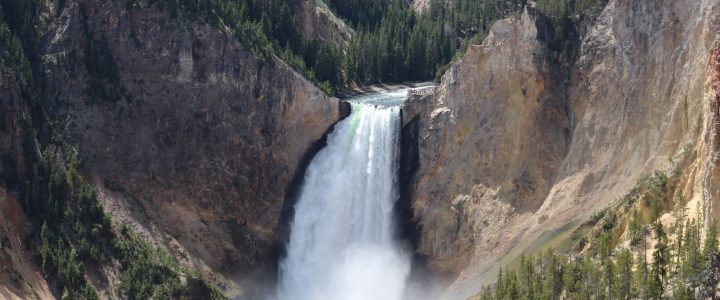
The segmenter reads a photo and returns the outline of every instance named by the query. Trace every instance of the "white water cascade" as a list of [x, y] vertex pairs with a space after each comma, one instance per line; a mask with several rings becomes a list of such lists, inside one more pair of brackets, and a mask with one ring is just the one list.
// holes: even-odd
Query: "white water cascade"
[[398, 160], [400, 121], [398, 101], [404, 99], [406, 91], [373, 95], [352, 102], [352, 114], [337, 124], [335, 128], [328, 136], [327, 145], [313, 159], [306, 173], [300, 196], [296, 205], [286, 257], [280, 262], [278, 295], [281, 300], [323, 300], [327, 299], [368, 300], [397, 300], [402, 299], [410, 267], [410, 258], [401, 248], [396, 240], [393, 208], [398, 196]]

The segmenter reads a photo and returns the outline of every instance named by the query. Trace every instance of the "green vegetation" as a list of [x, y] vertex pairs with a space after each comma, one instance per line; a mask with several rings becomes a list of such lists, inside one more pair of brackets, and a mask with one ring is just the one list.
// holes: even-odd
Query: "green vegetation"
[[[431, 0], [428, 10], [418, 15], [404, 1], [363, 1], [325, 0], [337, 13], [355, 27], [357, 32], [346, 51], [343, 73], [348, 81], [363, 83], [414, 81], [437, 79], [447, 69], [449, 61], [463, 54], [469, 44], [479, 44], [488, 33], [493, 22], [510, 14], [519, 11], [527, 4], [527, 0], [460, 0], [448, 2], [439, 0]], [[556, 31], [555, 40], [551, 41], [554, 48], [567, 52], [572, 56], [576, 50], [579, 36], [606, 4], [607, 0], [542, 0], [537, 3], [537, 8], [548, 15]]]
[[688, 231], [682, 235], [681, 241], [688, 242], [688, 246], [684, 246], [678, 251], [671, 251], [667, 245], [668, 239], [661, 230], [662, 226], [654, 225], [655, 235], [658, 241], [651, 253], [651, 259], [647, 258], [640, 252], [634, 257], [630, 249], [622, 248], [614, 252], [612, 256], [604, 256], [599, 249], [595, 248], [583, 255], [565, 255], [555, 252], [551, 249], [536, 257], [521, 258], [520, 266], [515, 270], [501, 269], [498, 274], [496, 286], [484, 288], [479, 299], [561, 299], [561, 295], [566, 299], [705, 299], [714, 294], [720, 269], [720, 252], [711, 247], [717, 247], [717, 235], [708, 234], [708, 245], [699, 250], [690, 246], [700, 242], [699, 231], [701, 226], [699, 222], [690, 221]]
[[58, 287], [63, 287], [64, 293], [76, 297], [91, 299], [97, 298], [95, 291], [84, 279], [84, 263], [97, 264], [107, 257], [103, 250], [108, 248], [106, 241], [111, 234], [110, 220], [104, 214], [93, 192], [75, 171], [72, 163], [68, 171], [53, 160], [47, 160], [40, 168], [40, 174], [33, 185], [23, 192], [23, 205], [32, 223], [40, 225], [40, 232], [32, 239], [39, 241], [38, 254], [42, 268], [48, 278], [56, 281]]
[[[158, 5], [175, 16], [181, 14], [185, 17], [232, 30], [243, 44], [256, 53], [265, 61], [269, 61], [273, 55], [277, 55], [330, 94], [352, 82], [367, 84], [386, 82], [419, 81], [436, 79], [446, 71], [451, 61], [463, 54], [469, 44], [477, 44], [485, 37], [494, 21], [521, 10], [528, 0], [460, 0], [454, 1], [432, 0], [425, 12], [418, 14], [404, 1], [376, 0], [326, 0], [327, 4], [357, 32], [347, 45], [336, 45], [303, 37], [299, 30], [298, 21], [288, 1], [278, 0], [148, 0], [146, 5]], [[537, 7], [549, 15], [558, 34], [553, 42], [559, 50], [574, 51], [579, 35], [577, 28], [586, 27], [608, 0], [540, 0]], [[128, 9], [142, 6], [143, 2], [139, 0], [127, 0], [124, 5]]]
[[20, 40], [16, 37], [6, 24], [4, 22], [0, 24], [0, 48], [3, 52], [0, 52], [0, 57], [5, 64], [14, 69], [17, 70], [20, 77], [20, 84], [24, 86], [32, 85], [33, 80], [31, 66], [26, 57]]
[[204, 22], [220, 28], [232, 30], [243, 45], [258, 55], [262, 61], [267, 62], [271, 61], [274, 54], [280, 57], [309, 79], [322, 87], [330, 94], [334, 94], [335, 90], [342, 85], [341, 62], [342, 51], [333, 44], [311, 39], [305, 39], [300, 32], [297, 19], [287, 0], [146, 0], [126, 0], [125, 9], [133, 9], [145, 3], [150, 6], [157, 5], [164, 9], [168, 9], [175, 18], [180, 14], [191, 20]]
[[87, 101], [92, 103], [98, 100], [108, 101], [113, 103], [119, 101], [125, 89], [121, 86], [118, 68], [112, 57], [112, 51], [108, 48], [106, 37], [102, 36], [98, 39], [94, 37], [87, 21], [87, 9], [83, 2], [79, 7], [84, 20], [83, 25], [83, 32], [86, 42], [86, 46], [84, 50], [84, 64], [88, 74], [86, 78], [86, 87]]
[[555, 28], [555, 39], [552, 44], [556, 50], [560, 50], [573, 57], [577, 54], [579, 44], [575, 41], [581, 36], [585, 34], [596, 17], [602, 10], [608, 2], [607, 0], [539, 0], [536, 8], [542, 12], [550, 18]]
[[[180, 282], [180, 273], [199, 279], [199, 275], [196, 271], [184, 269], [172, 258], [165, 253], [150, 246], [128, 228], [121, 224], [118, 238], [113, 241], [113, 248], [121, 265], [121, 281], [119, 285], [120, 294], [129, 299], [168, 298], [182, 294], [186, 287]], [[215, 299], [223, 298], [218, 292], [207, 287], [213, 293], [209, 296]]]
[[[594, 215], [581, 227], [592, 226], [585, 236], [577, 240], [576, 246], [568, 252], [550, 249], [534, 257], [520, 259], [520, 267], [500, 270], [495, 286], [484, 288], [478, 298], [483, 299], [695, 299], [707, 299], [716, 292], [720, 270], [720, 253], [718, 249], [718, 230], [716, 224], [712, 222], [703, 238], [704, 217], [701, 213], [693, 218], [689, 218], [679, 184], [679, 171], [669, 177], [661, 172], [656, 172], [651, 176], [641, 179], [636, 187], [616, 205]], [[666, 228], [659, 222], [658, 217], [669, 212], [675, 221], [673, 225]]]
[[35, 16], [37, 10], [38, 0], [18, 1], [4, 0], [0, 0], [0, 57], [5, 65], [15, 70], [19, 77], [19, 83], [24, 90], [30, 91], [35, 84], [32, 67], [31, 63], [37, 61], [37, 39], [34, 33], [34, 26], [32, 22]]
[[[8, 154], [3, 159], [2, 185], [7, 189], [19, 189], [23, 208], [29, 220], [31, 231], [27, 239], [28, 249], [34, 249], [34, 256], [55, 295], [62, 299], [98, 299], [99, 295], [90, 279], [92, 274], [102, 274], [105, 269], [118, 269], [120, 280], [116, 289], [107, 292], [124, 299], [173, 298], [183, 296], [187, 289], [186, 282], [200, 283], [205, 298], [222, 298], [221, 294], [203, 280], [197, 271], [185, 268], [164, 252], [149, 245], [124, 225], [113, 223], [102, 207], [93, 188], [77, 171], [80, 163], [73, 147], [62, 142], [61, 135], [44, 113], [44, 107], [37, 100], [40, 94], [36, 92], [36, 81], [43, 76], [31, 67], [38, 62], [37, 37], [33, 22], [44, 0], [32, 0], [22, 1], [0, 0], [0, 56], [3, 65], [19, 76], [22, 91], [29, 110], [24, 113], [24, 157], [19, 161]], [[97, 80], [97, 84], [89, 84], [89, 94], [113, 101], [118, 74], [103, 38], [96, 39], [84, 28], [89, 44], [86, 50], [85, 65], [92, 80]], [[16, 162], [22, 162], [28, 173], [22, 178], [18, 176]], [[40, 149], [46, 149], [41, 156]]]
[[[41, 62], [35, 21], [49, 2], [57, 14], [62, 10], [63, 0], [0, 0], [0, 60], [17, 75], [30, 112], [25, 117], [26, 178], [19, 178], [12, 157], [3, 157], [5, 169], [2, 178], [6, 187], [21, 190], [22, 203], [34, 230], [28, 240], [39, 264], [53, 289], [63, 298], [96, 299], [98, 295], [88, 275], [110, 266], [118, 266], [121, 281], [115, 294], [130, 299], [181, 297], [187, 288], [181, 279], [187, 277], [202, 281], [196, 271], [185, 268], [162, 251], [151, 246], [123, 224], [115, 224], [102, 208], [92, 187], [77, 171], [80, 163], [73, 148], [56, 138], [59, 134], [45, 115], [37, 91], [42, 82]], [[157, 5], [176, 18], [204, 22], [233, 32], [243, 45], [269, 63], [276, 54], [330, 94], [350, 82], [367, 83], [429, 80], [443, 73], [451, 61], [461, 55], [469, 45], [479, 43], [487, 34], [494, 21], [518, 11], [526, 4], [526, 0], [481, 0], [431, 1], [429, 9], [418, 15], [403, 1], [377, 0], [326, 0], [330, 7], [357, 31], [346, 47], [306, 38], [301, 35], [295, 14], [286, 0], [126, 0], [122, 6], [128, 10]], [[563, 293], [581, 298], [635, 295], [659, 297], [669, 282], [677, 286], [674, 295], [687, 295], [685, 299], [710, 291], [720, 260], [714, 238], [701, 241], [700, 223], [691, 219], [665, 232], [661, 226], [653, 225], [657, 242], [651, 263], [632, 255], [631, 250], [615, 251], [620, 240], [619, 230], [626, 222], [619, 211], [603, 211], [590, 226], [600, 227], [582, 239], [589, 250], [575, 257], [566, 257], [550, 251], [536, 258], [523, 258], [519, 270], [502, 270], [495, 291], [486, 290], [486, 296], [492, 298], [556, 298]], [[89, 101], [117, 102], [123, 94], [119, 71], [105, 37], [95, 34], [84, 21], [83, 64], [88, 73], [86, 91]], [[607, 0], [540, 0], [537, 8], [549, 15], [557, 32], [553, 44], [559, 51], [572, 52], [579, 37]], [[641, 193], [627, 199], [628, 209], [632, 208], [632, 219], [628, 229], [632, 251], [646, 245], [649, 228], [646, 222], [673, 208], [673, 179], [655, 174]], [[222, 297], [217, 291], [206, 286], [212, 298]], [[80, 5], [80, 13], [87, 18], [86, 8]], [[35, 153], [45, 148], [42, 159]], [[685, 220], [684, 209], [676, 209]], [[710, 237], [718, 231], [711, 227]]]
[[[39, 263], [50, 282], [69, 297], [84, 299], [97, 299], [98, 297], [92, 285], [87, 282], [86, 274], [92, 270], [97, 270], [103, 265], [119, 264], [120, 269], [120, 280], [117, 293], [127, 299], [167, 298], [180, 296], [186, 289], [180, 279], [181, 275], [202, 280], [196, 271], [183, 268], [173, 259], [161, 250], [150, 246], [124, 225], [120, 225], [116, 232], [109, 216], [105, 214], [92, 187], [78, 173], [76, 169], [78, 162], [73, 153], [69, 152], [66, 165], [60, 162], [59, 154], [47, 153], [47, 158], [30, 186], [23, 193], [23, 205], [33, 224], [39, 225], [39, 232], [34, 232], [32, 240], [38, 242], [37, 253]], [[205, 284], [212, 298], [222, 298], [221, 294]]]
[[[129, 10], [155, 5], [168, 10], [175, 18], [179, 15], [233, 31], [244, 46], [257, 53], [262, 60], [270, 62], [272, 55], [277, 55], [331, 94], [351, 81], [363, 84], [386, 82], [421, 81], [440, 77], [453, 59], [462, 55], [469, 44], [477, 44], [486, 36], [493, 22], [521, 9], [527, 4], [527, 0], [460, 0], [454, 1], [432, 0], [425, 12], [418, 14], [404, 1], [376, 0], [326, 0], [327, 4], [350, 25], [356, 29], [356, 34], [347, 45], [336, 45], [303, 37], [299, 30], [298, 21], [287, 0], [125, 0], [124, 7]], [[556, 30], [554, 46], [572, 56], [577, 49], [577, 41], [608, 0], [539, 0], [536, 7], [549, 16]], [[106, 42], [102, 37], [95, 37], [85, 28], [87, 43], [84, 60], [89, 74], [87, 93], [90, 100], [102, 99], [115, 103], [125, 91], [119, 83], [119, 76]], [[29, 62], [38, 61], [36, 42], [37, 38], [33, 33], [33, 21], [42, 0], [20, 1], [1, 0], [11, 28], [16, 28], [14, 35], [24, 39], [13, 42], [11, 37], [2, 39], [16, 45], [22, 42], [30, 60], [18, 57], [17, 46], [8, 45], [8, 55], [18, 64], [16, 68], [24, 77], [23, 82], [32, 82]], [[54, 6], [58, 13], [64, 1], [54, 1]], [[0, 28], [0, 38], [9, 32]]]
[[[432, 0], [426, 12], [418, 14], [403, 1], [375, 1], [371, 6], [356, 2], [330, 1], [331, 6], [335, 7], [340, 15], [349, 19], [358, 29], [348, 48], [345, 63], [347, 80], [363, 83], [413, 81], [429, 80], [442, 74], [450, 60], [463, 52], [469, 43], [478, 43], [487, 33], [492, 22], [522, 8], [526, 4], [525, 0], [504, 1], [494, 0], [475, 1], [471, 0], [454, 1], [449, 7], [441, 0]], [[362, 13], [365, 6], [368, 12]]]

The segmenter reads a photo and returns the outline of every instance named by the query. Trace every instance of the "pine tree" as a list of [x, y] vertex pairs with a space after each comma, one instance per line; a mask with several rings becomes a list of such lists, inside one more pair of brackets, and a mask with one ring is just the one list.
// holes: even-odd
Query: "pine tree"
[[43, 221], [43, 225], [41, 227], [41, 232], [40, 236], [41, 242], [41, 248], [40, 252], [41, 256], [41, 265], [42, 269], [46, 272], [53, 268], [52, 263], [52, 254], [50, 246], [50, 238], [47, 223]]
[[633, 278], [635, 290], [633, 294], [637, 296], [637, 298], [642, 299], [648, 299], [648, 290], [647, 283], [648, 285], [647, 272], [647, 262], [645, 257], [645, 254], [641, 252], [640, 255], [642, 256], [638, 259], [638, 263], [634, 273], [634, 280]]
[[569, 298], [574, 299], [580, 299], [582, 294], [583, 289], [585, 285], [585, 271], [583, 267], [583, 260], [580, 258], [575, 258], [568, 261], [567, 265], [563, 274], [563, 285], [566, 289], [567, 294]]
[[552, 251], [552, 249], [548, 249], [546, 256], [546, 260], [547, 262], [544, 274], [546, 274], [547, 278], [546, 287], [546, 291], [547, 299], [558, 299], [563, 288], [562, 283], [562, 269], [557, 257]]
[[611, 258], [607, 258], [602, 261], [603, 283], [604, 289], [602, 291], [605, 297], [602, 297], [610, 300], [615, 299], [615, 295], [614, 291], [616, 287], [616, 283], [615, 279], [616, 273], [615, 265]]
[[684, 261], [681, 273], [682, 278], [686, 280], [693, 289], [697, 287], [698, 275], [701, 271], [703, 262], [701, 250], [701, 244], [700, 227], [699, 222], [694, 219], [692, 219], [687, 222], [685, 233], [683, 252]]
[[685, 229], [686, 217], [686, 212], [687, 210], [681, 196], [675, 197], [675, 204], [674, 215], [676, 220], [673, 226], [672, 230], [675, 237], [673, 249], [674, 259], [674, 263], [673, 274], [677, 275], [681, 272], [683, 259], [683, 245]]
[[705, 267], [699, 276], [701, 283], [701, 287], [700, 292], [701, 298], [706, 299], [714, 299], [712, 300], [720, 299], [720, 295], [718, 293], [718, 284], [720, 284], [720, 253], [716, 250], [711, 250], [707, 253]]
[[640, 237], [643, 223], [641, 214], [638, 209], [633, 210], [631, 221], [628, 225], [628, 229], [630, 237], [630, 245], [636, 245], [640, 241]]
[[664, 287], [667, 281], [669, 256], [669, 252], [667, 244], [667, 237], [664, 231], [662, 224], [658, 221], [655, 225], [656, 236], [657, 240], [653, 254], [652, 270], [649, 287], [649, 291], [652, 298], [659, 299], [663, 296]]
[[585, 256], [582, 261], [582, 268], [584, 275], [584, 284], [581, 291], [581, 299], [590, 299], [594, 292], [595, 294], [594, 282], [595, 274], [597, 273], [593, 265], [591, 258]]
[[717, 244], [718, 234], [717, 222], [711, 222], [708, 228], [704, 242], [703, 251], [703, 256], [706, 257], [712, 253], [717, 252], [718, 248]]
[[506, 283], [504, 278], [503, 271], [502, 267], [501, 267], [498, 272], [495, 289], [495, 299], [505, 299], [505, 283]]
[[519, 290], [517, 277], [515, 272], [511, 271], [508, 271], [506, 277], [505, 290], [504, 295], [506, 298], [504, 299], [519, 299]]
[[520, 283], [520, 290], [521, 298], [526, 299], [535, 299], [536, 297], [534, 282], [534, 266], [532, 258], [526, 258], [522, 253], [520, 260], [519, 279]]
[[618, 254], [617, 263], [617, 269], [616, 273], [617, 277], [616, 281], [617, 283], [614, 289], [615, 297], [617, 299], [622, 299], [627, 300], [631, 299], [633, 294], [631, 286], [632, 278], [632, 268], [633, 264], [632, 259], [632, 255], [629, 250], [625, 249]]

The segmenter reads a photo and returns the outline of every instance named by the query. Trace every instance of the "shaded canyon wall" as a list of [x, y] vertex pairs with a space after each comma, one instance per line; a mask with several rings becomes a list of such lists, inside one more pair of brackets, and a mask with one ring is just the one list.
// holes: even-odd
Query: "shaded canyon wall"
[[[96, 185], [105, 207], [116, 219], [129, 224], [142, 235], [189, 264], [229, 275], [250, 275], [265, 263], [271, 268], [277, 255], [276, 230], [286, 192], [305, 154], [343, 115], [339, 100], [329, 97], [279, 59], [262, 60], [243, 47], [232, 32], [196, 22], [159, 5], [141, 1], [134, 8], [115, 1], [66, 1], [58, 17], [48, 24], [43, 38], [47, 75], [46, 97], [52, 100], [51, 118], [56, 121], [66, 142], [77, 147], [84, 172]], [[100, 77], [88, 64], [89, 59], [99, 60], [103, 70]]]

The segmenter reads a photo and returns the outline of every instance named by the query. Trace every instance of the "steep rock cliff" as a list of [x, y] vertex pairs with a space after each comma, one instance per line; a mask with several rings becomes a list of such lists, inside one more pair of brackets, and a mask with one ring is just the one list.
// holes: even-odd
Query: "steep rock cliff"
[[59, 15], [48, 27], [44, 36], [47, 73], [46, 97], [52, 100], [51, 118], [61, 130], [63, 141], [78, 148], [85, 175], [93, 180], [106, 207], [113, 215], [191, 265], [228, 274], [250, 274], [265, 262], [271, 264], [276, 253], [276, 232], [285, 195], [302, 159], [313, 143], [321, 138], [341, 116], [338, 100], [327, 96], [280, 60], [264, 62], [245, 49], [230, 32], [191, 21], [157, 4], [141, 8], [126, 7], [115, 1], [66, 1]]
[[418, 252], [428, 257], [432, 268], [458, 276], [448, 295], [453, 298], [468, 296], [493, 279], [498, 267], [508, 264], [523, 252], [531, 252], [571, 229], [627, 192], [639, 178], [656, 170], [670, 171], [682, 163], [688, 175], [683, 189], [692, 207], [699, 201], [709, 216], [717, 213], [712, 207], [717, 205], [717, 113], [714, 107], [718, 89], [710, 83], [718, 63], [712, 61], [711, 51], [719, 42], [720, 11], [717, 1], [658, 1], [616, 0], [609, 3], [584, 39], [577, 62], [571, 67], [545, 71], [557, 67], [543, 40], [547, 40], [542, 18], [530, 10], [495, 24], [483, 45], [470, 48], [464, 58], [447, 72], [433, 96], [411, 96], [405, 110], [417, 115], [420, 168], [413, 182], [412, 205], [419, 227]]
[[36, 265], [24, 242], [29, 230], [25, 216], [16, 193], [10, 193], [0, 186], [0, 296], [4, 299], [52, 299], [52, 294], [40, 270]]
[[292, 4], [297, 15], [301, 30], [307, 39], [317, 39], [335, 44], [339, 46], [344, 44], [354, 35], [354, 30], [350, 27], [341, 19], [335, 15], [323, 0], [295, 0], [290, 2]]
[[[441, 271], [458, 272], [466, 266], [479, 246], [490, 252], [498, 247], [497, 232], [515, 216], [537, 210], [550, 188], [567, 143], [565, 134], [569, 124], [560, 79], [554, 77], [558, 72], [547, 45], [553, 34], [549, 23], [536, 11], [528, 8], [524, 13], [498, 22], [482, 45], [470, 47], [464, 58], [453, 66], [443, 77], [443, 84], [437, 88], [434, 96], [417, 97], [412, 95], [406, 105], [407, 119], [412, 119], [411, 107], [431, 101], [432, 106], [420, 110], [420, 172], [413, 194], [413, 207], [423, 232], [418, 251], [433, 258], [431, 264]], [[487, 242], [494, 237], [492, 244]]]
[[0, 164], [1, 175], [6, 187], [0, 187], [0, 297], [4, 299], [46, 299], [52, 297], [49, 288], [40, 271], [33, 261], [31, 253], [24, 244], [27, 235], [30, 229], [28, 225], [20, 203], [19, 192], [23, 183], [21, 179], [26, 177], [25, 147], [32, 148], [32, 143], [25, 140], [25, 123], [30, 122], [16, 74], [10, 69], [1, 68], [0, 75], [0, 107], [4, 108], [0, 112], [0, 153], [2, 157]]

